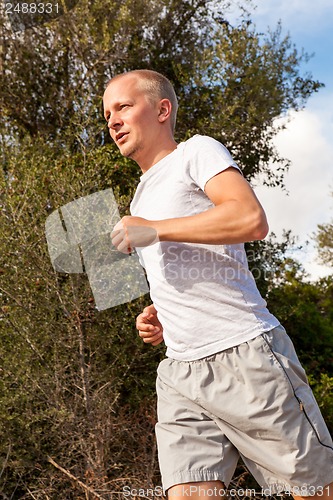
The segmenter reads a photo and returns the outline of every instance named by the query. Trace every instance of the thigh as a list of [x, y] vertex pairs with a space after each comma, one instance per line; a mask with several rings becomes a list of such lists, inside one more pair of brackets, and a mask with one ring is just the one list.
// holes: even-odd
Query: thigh
[[[307, 381], [305, 373], [299, 362], [292, 344], [281, 326], [269, 332], [261, 335], [251, 341], [219, 354], [214, 361], [214, 390], [204, 386], [201, 393], [201, 404], [215, 416], [217, 423], [223, 432], [239, 451], [244, 461], [260, 485], [265, 488], [272, 494], [291, 488], [297, 493], [302, 487], [304, 495], [333, 481], [333, 450], [331, 438]], [[225, 397], [226, 390], [230, 398]], [[215, 383], [221, 379], [221, 384]]]
[[159, 461], [164, 491], [177, 484], [206, 481], [220, 481], [225, 484], [229, 484], [236, 467], [239, 456], [238, 452], [209, 414], [197, 403], [195, 391], [197, 376], [197, 364], [182, 362], [166, 359], [159, 365], [157, 382], [158, 410], [158, 422], [156, 426], [156, 433]]

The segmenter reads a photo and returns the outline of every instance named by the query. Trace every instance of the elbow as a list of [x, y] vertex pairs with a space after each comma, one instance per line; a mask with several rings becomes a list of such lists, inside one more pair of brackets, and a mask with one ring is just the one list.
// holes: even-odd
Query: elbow
[[260, 211], [255, 217], [253, 231], [253, 240], [263, 240], [267, 235], [269, 231], [269, 228], [266, 216], [264, 212]]

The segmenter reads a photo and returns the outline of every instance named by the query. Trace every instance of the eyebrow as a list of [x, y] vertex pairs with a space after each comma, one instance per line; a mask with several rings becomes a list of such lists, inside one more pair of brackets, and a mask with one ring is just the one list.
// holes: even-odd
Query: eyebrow
[[[134, 104], [135, 100], [133, 98], [129, 97], [128, 98], [124, 97], [125, 98], [119, 99], [115, 104], [114, 102], [113, 107], [117, 108], [121, 106], [123, 103]], [[104, 117], [106, 121], [108, 120], [108, 116], [111, 114], [110, 110], [106, 110], [108, 111], [104, 111]]]

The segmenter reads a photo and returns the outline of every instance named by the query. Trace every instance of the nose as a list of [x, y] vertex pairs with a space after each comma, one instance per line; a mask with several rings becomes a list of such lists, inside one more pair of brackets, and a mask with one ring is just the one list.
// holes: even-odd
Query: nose
[[117, 113], [113, 113], [110, 117], [108, 121], [108, 128], [111, 129], [115, 129], [122, 125], [122, 121]]

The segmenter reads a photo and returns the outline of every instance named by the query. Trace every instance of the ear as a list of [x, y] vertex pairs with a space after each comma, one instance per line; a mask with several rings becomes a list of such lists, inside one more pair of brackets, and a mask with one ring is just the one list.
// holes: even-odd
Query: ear
[[159, 110], [158, 119], [160, 123], [163, 123], [169, 119], [170, 119], [172, 109], [172, 105], [170, 101], [171, 100], [164, 98], [166, 99], [162, 99], [159, 103]]

